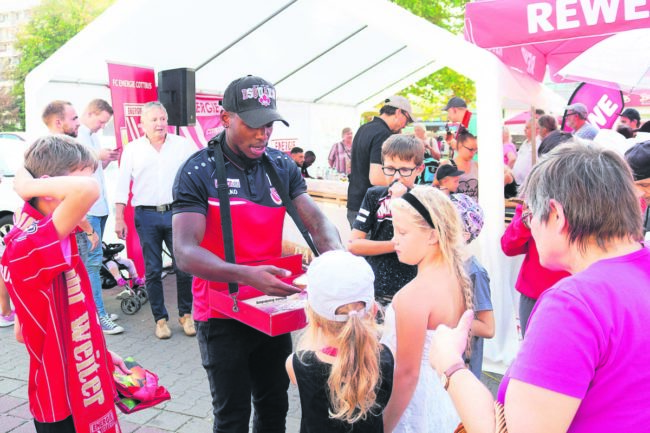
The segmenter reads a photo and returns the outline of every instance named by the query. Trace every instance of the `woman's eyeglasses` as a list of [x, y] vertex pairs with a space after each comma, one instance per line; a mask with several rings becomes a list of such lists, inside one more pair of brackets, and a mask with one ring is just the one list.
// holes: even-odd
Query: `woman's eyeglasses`
[[478, 148], [472, 148], [468, 147], [463, 144], [462, 147], [463, 147], [472, 153], [476, 153], [478, 150]]

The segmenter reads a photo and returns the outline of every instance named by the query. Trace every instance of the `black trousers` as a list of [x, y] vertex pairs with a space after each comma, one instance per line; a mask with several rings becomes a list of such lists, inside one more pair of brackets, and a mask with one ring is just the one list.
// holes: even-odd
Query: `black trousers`
[[203, 365], [207, 374], [212, 397], [214, 419], [213, 433], [248, 433], [251, 410], [251, 395], [254, 409], [253, 433], [284, 433], [288, 408], [288, 392], [289, 380], [285, 368], [285, 361], [292, 351], [292, 344], [290, 334], [271, 337], [235, 320], [225, 319], [211, 319], [206, 322], [197, 321], [197, 336]]
[[34, 420], [35, 427], [37, 433], [76, 433], [75, 429], [72, 416], [71, 416], [63, 420], [52, 423], [42, 423]]

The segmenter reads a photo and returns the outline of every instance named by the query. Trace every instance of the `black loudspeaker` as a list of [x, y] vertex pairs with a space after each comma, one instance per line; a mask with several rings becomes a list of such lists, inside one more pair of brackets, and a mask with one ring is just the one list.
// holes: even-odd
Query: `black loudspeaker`
[[196, 121], [195, 88], [195, 70], [188, 68], [177, 68], [158, 72], [158, 99], [166, 108], [168, 115], [168, 124], [175, 126], [188, 126], [195, 125]]

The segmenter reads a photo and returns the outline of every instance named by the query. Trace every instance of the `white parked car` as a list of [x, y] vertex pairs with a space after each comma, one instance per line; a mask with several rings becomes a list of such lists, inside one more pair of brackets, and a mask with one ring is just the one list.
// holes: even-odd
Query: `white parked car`
[[13, 226], [13, 214], [22, 207], [23, 202], [13, 189], [13, 180], [16, 170], [23, 165], [24, 157], [24, 153], [27, 147], [27, 143], [23, 141], [4, 138], [0, 138], [0, 238], [2, 238], [10, 231]]

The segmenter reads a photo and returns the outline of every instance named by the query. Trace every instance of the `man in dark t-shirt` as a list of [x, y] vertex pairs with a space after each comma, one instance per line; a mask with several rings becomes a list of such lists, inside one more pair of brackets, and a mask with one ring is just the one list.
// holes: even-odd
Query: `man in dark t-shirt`
[[347, 217], [351, 227], [360, 207], [366, 191], [372, 186], [385, 186], [389, 183], [382, 170], [381, 147], [385, 140], [393, 134], [401, 131], [406, 125], [414, 120], [410, 102], [402, 96], [392, 96], [384, 101], [385, 105], [381, 108], [379, 117], [374, 117], [372, 121], [361, 126], [354, 137], [351, 154], [351, 167], [350, 184], [348, 188], [347, 211]]
[[342, 248], [337, 229], [326, 218], [306, 192], [306, 186], [299, 167], [284, 153], [267, 147], [274, 121], [286, 122], [276, 110], [276, 92], [272, 85], [259, 77], [247, 76], [232, 82], [225, 91], [220, 117], [225, 130], [209, 143], [212, 148], [219, 146], [223, 150], [237, 264], [225, 262], [217, 188], [215, 159], [211, 147], [197, 152], [179, 169], [174, 183], [173, 224], [175, 258], [179, 268], [193, 275], [194, 314], [202, 363], [206, 371], [212, 395], [215, 431], [234, 433], [248, 433], [252, 399], [255, 411], [252, 431], [284, 431], [288, 404], [287, 392], [289, 380], [283, 365], [292, 350], [290, 334], [271, 337], [235, 320], [225, 318], [209, 308], [209, 292], [216, 282], [233, 282], [253, 287], [268, 295], [287, 296], [300, 290], [277, 277], [289, 277], [289, 271], [270, 265], [251, 266], [256, 262], [280, 256], [285, 209], [281, 198], [261, 162], [265, 157], [275, 169], [282, 184], [320, 252]]

